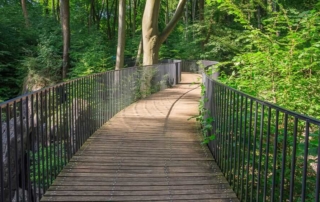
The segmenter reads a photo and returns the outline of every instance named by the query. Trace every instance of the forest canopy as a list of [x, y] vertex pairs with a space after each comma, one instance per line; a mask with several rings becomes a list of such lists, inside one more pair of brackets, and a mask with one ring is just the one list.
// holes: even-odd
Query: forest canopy
[[[159, 59], [166, 58], [186, 59], [193, 60], [204, 59], [220, 61], [218, 67], [207, 72], [219, 71], [221, 81], [237, 89], [295, 111], [319, 118], [320, 111], [319, 62], [319, 28], [319, 12], [320, 4], [315, 0], [197, 0], [177, 1], [161, 0], [158, 5], [159, 15], [156, 27], [160, 34], [175, 16], [181, 2], [182, 9], [178, 16], [180, 20], [174, 24], [174, 28], [159, 47]], [[65, 1], [53, 0], [1, 0], [0, 5], [0, 102], [24, 93], [57, 83], [64, 80], [115, 69], [119, 24], [118, 20], [119, 8], [119, 0], [91, 0]], [[143, 31], [143, 25], [142, 21], [147, 0], [125, 0], [125, 31], [124, 66], [131, 66], [135, 64]], [[69, 30], [63, 30], [62, 26], [64, 17], [68, 15]], [[64, 49], [65, 39], [70, 36], [69, 47]], [[64, 62], [66, 57], [70, 58], [69, 63]], [[137, 63], [143, 61], [138, 57]], [[63, 53], [68, 50], [67, 56]]]

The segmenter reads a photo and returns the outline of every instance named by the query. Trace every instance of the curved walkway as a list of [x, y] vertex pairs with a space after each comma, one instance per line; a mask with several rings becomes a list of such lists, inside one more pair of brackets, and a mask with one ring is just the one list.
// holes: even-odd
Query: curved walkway
[[194, 119], [187, 121], [188, 118], [198, 113], [198, 102], [200, 98], [200, 89], [196, 84], [190, 85], [200, 75], [183, 73], [181, 84], [171, 88], [167, 89], [135, 103], [120, 112], [91, 136], [88, 140], [59, 175], [42, 199], [42, 201], [188, 201], [238, 201], [213, 159], [207, 147], [200, 144], [200, 137], [197, 132], [197, 124]]

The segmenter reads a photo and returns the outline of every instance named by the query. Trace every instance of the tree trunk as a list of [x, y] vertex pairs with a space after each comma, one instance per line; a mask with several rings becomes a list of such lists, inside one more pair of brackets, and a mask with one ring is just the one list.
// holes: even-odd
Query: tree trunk
[[117, 52], [116, 65], [115, 69], [119, 71], [122, 67], [123, 69], [124, 61], [124, 57], [125, 39], [125, 28], [126, 24], [125, 20], [126, 4], [126, 0], [119, 0], [119, 5], [118, 28], [118, 41]]
[[25, 19], [26, 27], [29, 27], [30, 25], [28, 17], [27, 7], [26, 4], [26, 0], [21, 0], [21, 4], [23, 13]]
[[116, 16], [118, 16], [117, 10], [118, 0], [113, 1], [115, 2], [114, 11], [114, 15], [113, 30], [113, 35], [116, 36], [116, 30], [117, 20]]
[[137, 0], [134, 0], [133, 3], [133, 18], [132, 23], [133, 21], [132, 25], [133, 35], [134, 37], [136, 29], [136, 24], [137, 10]]
[[198, 1], [199, 3], [199, 20], [202, 22], [204, 19], [204, 0], [200, 0]]
[[110, 21], [111, 15], [110, 16], [111, 11], [111, 7], [109, 11], [109, 1], [107, 0], [106, 3], [107, 20], [107, 30], [108, 38], [111, 39], [112, 37], [111, 25]]
[[58, 0], [57, 3], [56, 8], [56, 12], [57, 20], [60, 21], [60, 1]]
[[60, 6], [61, 12], [60, 10], [61, 16], [61, 21], [63, 36], [63, 55], [62, 74], [62, 79], [65, 79], [66, 77], [67, 72], [70, 66], [69, 52], [70, 46], [70, 17], [69, 4], [69, 0], [60, 0]]
[[131, 36], [135, 35], [134, 34], [133, 26], [131, 25], [133, 25], [132, 20], [132, 0], [129, 0], [129, 28], [128, 29]]
[[55, 5], [55, 0], [52, 0], [51, 4], [52, 2], [52, 12], [53, 18], [56, 18]]
[[188, 0], [180, 0], [177, 7], [176, 11], [171, 21], [167, 24], [162, 33], [159, 33], [158, 26], [158, 22], [160, 7], [160, 0], [147, 0], [143, 16], [142, 24], [143, 46], [143, 50], [144, 54], [143, 57], [143, 65], [150, 65], [154, 64], [158, 62], [159, 55], [159, 51], [161, 44], [165, 41], [176, 25], [178, 21], [182, 15], [184, 7], [187, 1]]
[[142, 55], [143, 49], [143, 42], [142, 37], [139, 44], [136, 60], [135, 62], [135, 66], [137, 66], [141, 64]]

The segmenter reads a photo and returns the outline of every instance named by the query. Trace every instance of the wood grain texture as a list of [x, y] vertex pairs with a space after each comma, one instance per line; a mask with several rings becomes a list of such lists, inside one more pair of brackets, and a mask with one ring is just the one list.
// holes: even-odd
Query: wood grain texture
[[183, 74], [182, 78], [185, 84], [181, 84], [169, 89], [162, 91], [131, 105], [120, 112], [93, 134], [66, 166], [42, 198], [42, 201], [202, 201], [229, 202], [238, 200], [214, 160], [208, 148], [200, 143], [201, 139], [197, 129], [197, 124], [194, 119], [188, 120], [191, 116], [198, 114], [198, 102], [200, 98], [200, 88], [196, 85], [187, 84], [194, 82], [199, 75], [193, 74]]

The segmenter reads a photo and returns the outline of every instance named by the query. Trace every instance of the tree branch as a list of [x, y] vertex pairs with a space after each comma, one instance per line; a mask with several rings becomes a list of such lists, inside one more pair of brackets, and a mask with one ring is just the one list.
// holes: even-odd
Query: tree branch
[[187, 1], [188, 0], [180, 0], [178, 4], [177, 8], [173, 17], [169, 23], [167, 25], [163, 31], [160, 35], [159, 37], [160, 43], [162, 43], [166, 40], [169, 35], [173, 30], [179, 20], [182, 15], [185, 5]]

